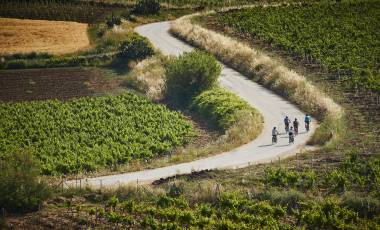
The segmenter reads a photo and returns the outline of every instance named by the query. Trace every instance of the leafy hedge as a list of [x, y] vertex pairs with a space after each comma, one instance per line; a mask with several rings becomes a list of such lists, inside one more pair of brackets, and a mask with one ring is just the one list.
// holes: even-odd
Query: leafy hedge
[[259, 112], [254, 109], [246, 102], [234, 94], [223, 89], [219, 88], [213, 88], [213, 89], [205, 91], [196, 97], [194, 99], [190, 107], [198, 113], [214, 124], [222, 130], [226, 130], [230, 127], [237, 122], [241, 115], [255, 114]]

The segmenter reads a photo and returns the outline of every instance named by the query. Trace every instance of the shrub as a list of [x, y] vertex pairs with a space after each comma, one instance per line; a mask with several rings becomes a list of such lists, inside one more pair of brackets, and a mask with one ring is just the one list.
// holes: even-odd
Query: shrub
[[331, 200], [327, 200], [320, 204], [315, 203], [311, 203], [305, 206], [309, 206], [299, 213], [299, 218], [303, 223], [308, 225], [312, 229], [318, 228], [319, 229], [354, 229], [352, 224], [357, 221], [358, 217], [357, 213], [356, 213], [344, 208], [341, 208], [335, 201]]
[[135, 6], [133, 10], [133, 13], [142, 15], [157, 14], [160, 10], [160, 5], [158, 1], [156, 0], [139, 0], [137, 4]]
[[220, 88], [215, 88], [206, 91], [195, 97], [190, 107], [198, 113], [207, 118], [210, 123], [214, 123], [217, 127], [221, 129], [226, 130], [239, 120], [241, 114], [253, 114], [257, 112], [246, 102], [239, 97], [232, 93]]
[[109, 28], [111, 28], [115, 26], [116, 25], [121, 25], [122, 22], [120, 17], [118, 17], [113, 15], [111, 16], [106, 19], [106, 23]]
[[346, 194], [343, 200], [343, 206], [344, 206], [358, 213], [360, 217], [371, 218], [372, 218], [380, 214], [380, 201], [373, 197], [369, 196], [363, 196], [350, 193], [349, 193], [347, 194]]
[[3, 158], [0, 162], [0, 202], [1, 208], [3, 208], [9, 212], [20, 212], [22, 213], [37, 210], [44, 200], [50, 195], [50, 191], [46, 184], [37, 180], [40, 172], [39, 168], [39, 164], [34, 158], [30, 152], [26, 151], [18, 151]]
[[137, 34], [133, 33], [133, 34], [129, 35], [127, 39], [121, 44], [120, 48], [120, 52], [119, 56], [125, 58], [129, 59], [140, 60], [145, 59], [145, 58], [154, 54], [154, 51], [151, 45], [147, 39]]
[[284, 190], [283, 189], [279, 190], [269, 190], [257, 195], [258, 200], [269, 200], [272, 204], [276, 204], [281, 205], [287, 207], [288, 212], [291, 212], [296, 209], [298, 209], [300, 202], [306, 202], [307, 200], [305, 193], [292, 189], [288, 190]]
[[211, 88], [214, 86], [221, 72], [221, 68], [220, 66], [213, 56], [200, 51], [193, 51], [195, 52], [186, 53], [177, 58], [170, 61], [166, 67], [166, 96], [176, 102], [183, 103], [187, 103], [194, 97], [198, 95], [202, 92]]

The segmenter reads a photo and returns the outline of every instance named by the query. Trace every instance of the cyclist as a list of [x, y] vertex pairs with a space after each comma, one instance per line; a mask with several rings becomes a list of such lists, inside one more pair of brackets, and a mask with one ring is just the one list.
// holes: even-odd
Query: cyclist
[[307, 114], [306, 113], [304, 121], [305, 123], [305, 127], [308, 132], [309, 130], [309, 129], [311, 121], [311, 117]]
[[279, 133], [278, 132], [275, 126], [272, 130], [272, 143], [277, 143], [277, 137]]
[[296, 117], [295, 120], [293, 122], [294, 132], [296, 136], [298, 133], [298, 129], [299, 123]]
[[288, 134], [289, 134], [289, 144], [292, 143], [294, 143], [294, 134], [293, 127], [291, 127]]
[[286, 134], [289, 130], [289, 126], [290, 120], [287, 115], [284, 120], [285, 128]]

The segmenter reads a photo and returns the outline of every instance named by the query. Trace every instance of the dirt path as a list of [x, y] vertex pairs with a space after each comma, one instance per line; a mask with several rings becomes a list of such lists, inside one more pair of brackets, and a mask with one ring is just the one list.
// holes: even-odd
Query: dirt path
[[[249, 143], [233, 150], [210, 157], [190, 162], [154, 169], [93, 178], [83, 179], [80, 182], [82, 186], [87, 184], [94, 187], [105, 186], [116, 186], [120, 184], [135, 183], [148, 183], [158, 179], [180, 174], [186, 174], [195, 171], [210, 169], [237, 168], [260, 163], [268, 162], [289, 156], [295, 154], [306, 142], [311, 136], [315, 130], [316, 124], [313, 122], [311, 131], [306, 134], [303, 122], [300, 125], [300, 133], [295, 140], [295, 144], [289, 146], [287, 136], [283, 135], [279, 135], [279, 142], [273, 146], [271, 142], [271, 131], [273, 126], [277, 126], [280, 132], [284, 132], [283, 118], [286, 114], [292, 119], [297, 118], [301, 121], [303, 121], [304, 113], [300, 111], [297, 107], [278, 95], [267, 89], [246, 78], [239, 73], [230, 68], [223, 66], [220, 82], [221, 86], [235, 93], [261, 112], [264, 117], [264, 126], [263, 131], [256, 139]], [[150, 39], [153, 44], [165, 54], [172, 55], [178, 55], [184, 52], [193, 50], [192, 47], [172, 36], [168, 31], [170, 27], [170, 22], [160, 22], [137, 27], [136, 31], [140, 34]], [[68, 181], [68, 185], [80, 184], [79, 181]]]

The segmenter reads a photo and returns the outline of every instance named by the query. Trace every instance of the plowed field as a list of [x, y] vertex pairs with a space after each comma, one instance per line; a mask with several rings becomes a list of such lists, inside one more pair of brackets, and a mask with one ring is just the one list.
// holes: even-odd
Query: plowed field
[[56, 99], [65, 100], [77, 97], [89, 96], [112, 89], [118, 84], [115, 82], [105, 80], [100, 72], [94, 69], [89, 70], [78, 68], [52, 68], [50, 69], [36, 69], [18, 70], [0, 71], [0, 102], [17, 101], [43, 100], [46, 99]]
[[85, 48], [89, 46], [89, 40], [87, 34], [88, 25], [83, 23], [60, 21], [32, 20], [28, 20], [4, 18], [0, 18], [0, 53], [7, 54], [19, 53], [42, 52], [54, 54], [60, 54], [71, 53]]

